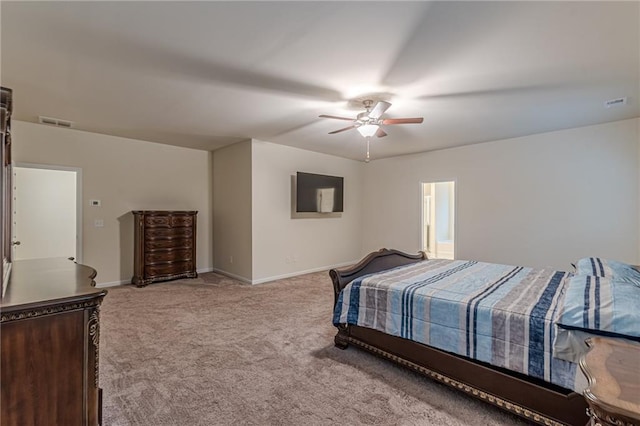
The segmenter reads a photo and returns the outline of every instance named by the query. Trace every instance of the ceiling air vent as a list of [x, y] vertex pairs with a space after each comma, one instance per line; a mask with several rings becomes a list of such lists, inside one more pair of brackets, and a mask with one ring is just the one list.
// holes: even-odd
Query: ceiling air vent
[[609, 100], [604, 103], [605, 108], [610, 108], [610, 107], [626, 105], [627, 103], [627, 99], [628, 98], [624, 97], [622, 98], [618, 98]]
[[68, 128], [72, 128], [74, 124], [73, 122], [66, 120], [59, 119], [55, 118], [40, 116], [39, 117], [39, 123], [59, 127]]

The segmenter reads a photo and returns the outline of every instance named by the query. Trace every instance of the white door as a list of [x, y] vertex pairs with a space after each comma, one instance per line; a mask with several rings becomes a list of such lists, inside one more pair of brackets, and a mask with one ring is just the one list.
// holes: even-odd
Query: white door
[[81, 219], [79, 193], [80, 169], [51, 166], [17, 164], [13, 169], [14, 173], [14, 241], [20, 242], [14, 246], [14, 260], [60, 257], [72, 257], [79, 261], [81, 252], [79, 243], [81, 239], [80, 230]]
[[429, 258], [455, 259], [455, 248], [454, 244], [455, 234], [455, 181], [447, 182], [422, 183], [422, 250], [426, 252]]

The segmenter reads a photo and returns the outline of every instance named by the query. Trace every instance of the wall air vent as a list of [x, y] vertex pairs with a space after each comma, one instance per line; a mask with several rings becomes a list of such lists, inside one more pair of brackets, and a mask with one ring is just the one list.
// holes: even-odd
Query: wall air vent
[[40, 116], [39, 117], [39, 123], [49, 125], [66, 128], [71, 128], [74, 126], [74, 122], [69, 121], [55, 118]]
[[628, 98], [624, 97], [622, 98], [618, 98], [609, 100], [604, 103], [605, 108], [610, 108], [610, 107], [626, 105], [627, 103], [627, 99]]

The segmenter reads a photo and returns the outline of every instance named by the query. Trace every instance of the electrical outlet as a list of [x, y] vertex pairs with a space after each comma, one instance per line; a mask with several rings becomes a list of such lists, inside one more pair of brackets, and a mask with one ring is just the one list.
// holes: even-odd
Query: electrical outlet
[[229, 263], [232, 264], [233, 262], [233, 256], [229, 256]]
[[94, 227], [104, 227], [104, 220], [102, 219], [95, 219], [94, 222]]
[[291, 258], [290, 256], [286, 256], [285, 259], [285, 263], [289, 264], [290, 262], [291, 264]]

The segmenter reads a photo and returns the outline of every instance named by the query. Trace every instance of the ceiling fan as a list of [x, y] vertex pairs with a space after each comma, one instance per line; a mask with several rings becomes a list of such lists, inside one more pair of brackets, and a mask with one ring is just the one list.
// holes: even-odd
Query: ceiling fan
[[328, 134], [334, 134], [353, 129], [357, 129], [361, 135], [368, 138], [372, 136], [384, 137], [388, 134], [382, 129], [381, 125], [408, 124], [414, 123], [418, 124], [423, 122], [423, 118], [381, 118], [382, 114], [391, 106], [391, 103], [384, 101], [378, 101], [372, 109], [373, 100], [363, 100], [365, 111], [358, 114], [355, 118], [351, 118], [328, 115], [320, 115], [321, 118], [328, 118], [349, 121], [354, 123], [347, 127], [330, 132]]

